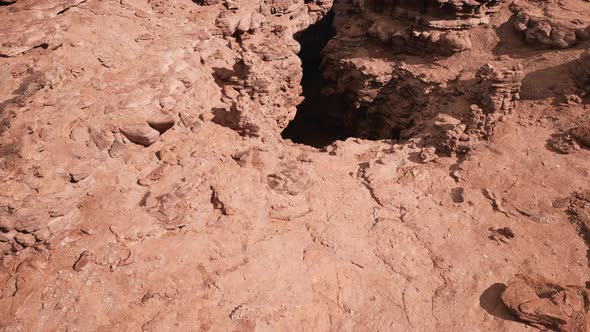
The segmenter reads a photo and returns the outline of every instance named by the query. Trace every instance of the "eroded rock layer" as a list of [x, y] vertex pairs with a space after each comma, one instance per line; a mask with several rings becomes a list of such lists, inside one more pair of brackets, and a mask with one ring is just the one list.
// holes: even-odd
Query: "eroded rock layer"
[[545, 0], [539, 1], [524, 0], [522, 1], [516, 1], [511, 4], [511, 9], [514, 14], [514, 29], [523, 35], [527, 43], [540, 47], [547, 48], [568, 48], [577, 45], [580, 41], [584, 41], [590, 39], [590, 19], [585, 11], [587, 6], [583, 1], [561, 1]]
[[[84, 330], [233, 330], [528, 331], [531, 327], [580, 332], [588, 329], [590, 142], [588, 86], [590, 75], [587, 33], [590, 3], [586, 1], [511, 1], [293, 0], [0, 0], [0, 331]], [[294, 144], [284, 132], [296, 115], [303, 116], [299, 133], [323, 144]]]

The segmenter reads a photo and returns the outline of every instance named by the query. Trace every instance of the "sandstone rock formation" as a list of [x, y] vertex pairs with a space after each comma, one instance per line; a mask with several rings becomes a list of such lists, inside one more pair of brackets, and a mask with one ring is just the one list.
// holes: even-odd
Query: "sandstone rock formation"
[[472, 1], [447, 1], [429, 0], [420, 2], [412, 1], [394, 1], [372, 0], [370, 1], [354, 1], [354, 7], [359, 17], [369, 25], [368, 35], [384, 44], [392, 46], [393, 51], [413, 54], [438, 53], [448, 55], [468, 49], [472, 46], [468, 33], [460, 30], [469, 29], [488, 22], [491, 15], [497, 11], [502, 1], [494, 0], [476, 2]]
[[588, 303], [590, 299], [589, 291], [581, 287], [562, 287], [538, 277], [518, 276], [508, 284], [508, 286], [502, 295], [503, 302], [522, 320], [542, 329], [551, 328], [560, 331], [587, 331], [590, 327], [590, 307]]
[[559, 1], [545, 0], [541, 1], [531, 0], [514, 1], [510, 6], [514, 14], [514, 29], [523, 35], [526, 42], [533, 45], [546, 48], [568, 48], [577, 45], [580, 41], [584, 41], [590, 39], [590, 20], [585, 11], [587, 4], [579, 1]]
[[476, 104], [471, 106], [466, 125], [467, 133], [476, 136], [476, 138], [488, 138], [492, 136], [498, 121], [502, 118], [516, 110], [518, 101], [520, 100], [520, 91], [523, 79], [525, 75], [522, 66], [518, 65], [509, 70], [498, 70], [487, 63], [477, 71], [476, 76], [477, 82], [474, 93]]
[[589, 42], [586, 38], [590, 6], [588, 1], [430, 0], [426, 1], [236, 0], [0, 0], [0, 331], [73, 330], [236, 330], [527, 331], [532, 326], [569, 331], [588, 329], [588, 203], [590, 151], [588, 120]]

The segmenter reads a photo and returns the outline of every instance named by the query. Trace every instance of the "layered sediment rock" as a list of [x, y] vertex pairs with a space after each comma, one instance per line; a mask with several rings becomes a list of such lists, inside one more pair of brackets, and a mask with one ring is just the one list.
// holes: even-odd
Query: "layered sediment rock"
[[473, 93], [476, 98], [476, 103], [471, 106], [467, 122], [467, 133], [476, 135], [479, 138], [488, 138], [492, 136], [496, 125], [499, 119], [511, 113], [517, 108], [517, 104], [520, 99], [520, 91], [525, 75], [522, 66], [518, 65], [510, 69], [499, 70], [488, 64], [486, 64], [477, 72], [476, 77], [477, 83]]
[[476, 92], [480, 97], [479, 103], [486, 113], [499, 113], [506, 114], [510, 113], [516, 109], [516, 104], [520, 97], [520, 92], [523, 80], [525, 75], [523, 66], [517, 65], [510, 69], [505, 69], [499, 70], [488, 64], [486, 64], [476, 73], [477, 85], [476, 89], [480, 91]]
[[[361, 137], [384, 138], [399, 136], [401, 131], [410, 127], [412, 123], [412, 117], [426, 108], [430, 91], [436, 87], [436, 83], [430, 83], [418, 77], [407, 70], [386, 59], [364, 59], [356, 57], [354, 48], [348, 48], [346, 39], [335, 39], [324, 49], [325, 59], [323, 76], [332, 83], [325, 89], [325, 93], [344, 96], [349, 102], [349, 109], [342, 111], [343, 121], [356, 131]], [[348, 53], [347, 57], [342, 56]]]
[[550, 328], [565, 332], [586, 331], [590, 329], [590, 296], [587, 289], [583, 287], [565, 286], [558, 285], [538, 276], [527, 276], [519, 275], [511, 281], [502, 295], [502, 300], [518, 318], [541, 329]]
[[532, 45], [543, 48], [556, 48], [561, 49], [573, 47], [581, 41], [590, 40], [590, 19], [584, 11], [588, 5], [581, 1], [537, 1], [524, 0], [512, 2], [510, 8], [514, 14], [514, 21], [513, 23], [515, 31], [523, 35], [526, 42]]
[[489, 21], [489, 16], [496, 12], [502, 1], [495, 0], [478, 2], [466, 1], [438, 1], [432, 0], [419, 2], [411, 1], [394, 1], [372, 0], [355, 2], [357, 10], [363, 18], [369, 23], [368, 35], [386, 45], [391, 46], [394, 52], [413, 54], [437, 54], [448, 55], [468, 49], [472, 46], [468, 31], [464, 31]]
[[[543, 330], [547, 328], [565, 332], [590, 331], [590, 294], [587, 288], [578, 286], [564, 285], [557, 284], [537, 275], [517, 275], [508, 285], [501, 297], [503, 301], [512, 312], [520, 319]], [[586, 191], [573, 193], [569, 198], [555, 202], [553, 205], [566, 208], [572, 222], [576, 225], [581, 236], [587, 239], [590, 229], [590, 193]]]
[[[350, 102], [351, 108], [343, 113], [343, 122], [354, 129], [359, 136], [372, 138], [411, 137], [418, 131], [410, 129], [417, 123], [427, 127], [435, 124], [431, 121], [436, 115], [436, 107], [432, 101], [440, 94], [445, 94], [447, 82], [436, 78], [427, 78], [402, 65], [394, 55], [403, 53], [413, 55], [435, 54], [448, 56], [472, 48], [468, 30], [486, 22], [499, 8], [501, 1], [472, 2], [464, 1], [426, 1], [418, 3], [409, 1], [377, 2], [373, 1], [358, 1], [351, 6], [341, 5], [335, 8], [337, 15], [352, 15], [348, 20], [337, 21], [337, 36], [324, 48], [323, 75], [331, 84], [323, 91], [328, 94], [345, 96]], [[506, 114], [513, 110], [524, 74], [521, 68], [511, 71], [500, 71], [490, 68], [487, 74], [483, 68], [479, 75], [475, 94], [479, 96], [475, 106], [469, 112], [468, 120], [469, 136], [478, 130], [480, 138], [487, 136], [481, 133], [484, 126], [491, 127], [500, 113]], [[384, 56], [377, 56], [367, 59], [363, 52], [368, 49]], [[457, 141], [465, 129], [454, 128], [452, 135]], [[449, 143], [453, 152], [457, 144]], [[486, 110], [478, 112], [480, 106]]]
[[[225, 111], [221, 110], [215, 113], [215, 121], [238, 130], [244, 135], [259, 136], [261, 131], [267, 134], [272, 132], [277, 133], [284, 129], [295, 114], [297, 105], [301, 103], [301, 89], [300, 84], [302, 73], [300, 60], [296, 55], [299, 51], [299, 45], [292, 36], [323, 17], [331, 7], [332, 1], [317, 1], [305, 3], [297, 1], [265, 1], [262, 6], [247, 6], [233, 2], [226, 4], [226, 9], [219, 14], [215, 22], [222, 35], [230, 39], [236, 53], [233, 64], [225, 68], [216, 68], [214, 74], [220, 83], [224, 95], [223, 100]], [[256, 105], [264, 105], [261, 109]], [[282, 39], [282, 43], [275, 42]]]
[[[331, 1], [275, 0], [80, 0], [0, 0], [0, 331], [55, 330], [162, 330], [245, 331], [260, 330], [497, 331], [525, 329], [517, 318], [554, 329], [587, 328], [587, 290], [570, 284], [583, 285], [588, 276], [587, 256], [588, 194], [583, 189], [560, 206], [550, 204], [575, 188], [590, 188], [587, 166], [588, 121], [576, 118], [587, 111], [584, 98], [573, 98], [571, 105], [555, 106], [554, 100], [576, 93], [568, 67], [575, 62], [579, 86], [587, 92], [586, 56], [576, 63], [580, 50], [531, 51], [504, 27], [511, 14], [502, 1], [446, 1], [338, 2], [334, 8], [336, 36], [323, 52], [324, 83], [316, 70], [303, 84], [298, 33], [325, 16], [332, 6]], [[335, 103], [314, 103], [351, 131], [317, 149], [278, 137], [301, 103], [301, 90], [323, 89]], [[562, 131], [577, 149], [568, 156], [553, 153], [544, 146], [551, 133]], [[534, 270], [557, 279], [555, 283], [511, 280], [516, 271]], [[304, 135], [317, 136], [313, 120], [304, 122]], [[511, 313], [500, 305], [502, 291]]]
[[428, 141], [448, 152], [465, 151], [469, 145], [481, 139], [487, 139], [493, 135], [495, 126], [499, 120], [514, 112], [520, 97], [520, 90], [525, 74], [522, 66], [517, 65], [509, 69], [497, 69], [490, 65], [483, 65], [476, 74], [474, 85], [469, 87], [473, 104], [462, 112], [456, 112], [454, 120], [434, 120], [441, 106], [434, 102], [438, 96], [451, 94], [455, 88], [453, 83], [427, 79], [423, 76], [414, 74], [406, 68], [386, 59], [363, 60], [356, 56], [354, 48], [346, 48], [345, 39], [335, 39], [325, 48], [324, 76], [333, 83], [325, 92], [344, 95], [350, 98], [351, 110], [343, 112], [344, 122], [355, 128], [357, 134], [362, 137], [381, 138], [424, 136], [424, 132], [443, 132], [434, 135], [428, 134]]
[[[503, 121], [517, 109], [524, 74], [522, 66], [517, 65], [510, 69], [498, 69], [488, 63], [479, 69], [475, 75], [475, 85], [470, 86], [469, 99], [472, 103], [468, 108], [453, 112], [440, 112], [441, 105], [434, 102], [437, 95], [445, 95], [444, 89], [436, 90], [426, 90], [435, 92], [429, 96], [431, 106], [411, 115], [413, 126], [402, 133], [406, 138], [414, 137], [420, 140], [421, 144], [425, 145], [424, 152], [434, 146], [437, 152], [448, 154], [463, 154], [468, 152], [481, 141], [491, 139], [499, 122]], [[447, 88], [452, 92], [455, 88], [451, 86]]]
[[381, 0], [369, 0], [367, 1], [357, 1], [358, 5], [363, 9], [377, 13], [388, 13], [394, 17], [415, 21], [422, 25], [432, 28], [443, 29], [463, 29], [473, 27], [483, 23], [487, 23], [491, 14], [496, 13], [503, 0], [488, 0], [480, 1], [456, 0], [449, 1], [443, 0], [428, 0], [422, 1], [400, 0], [393, 0], [389, 1]]

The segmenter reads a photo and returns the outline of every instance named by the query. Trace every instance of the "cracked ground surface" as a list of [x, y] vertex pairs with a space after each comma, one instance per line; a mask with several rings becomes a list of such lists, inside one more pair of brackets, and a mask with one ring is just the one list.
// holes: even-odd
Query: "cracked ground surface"
[[[428, 143], [437, 135], [375, 140], [349, 138], [318, 149], [282, 139], [280, 135], [301, 102], [301, 63], [293, 35], [319, 20], [333, 7], [331, 1], [249, 1], [199, 4], [188, 0], [59, 1], [0, 1], [0, 186], [0, 331], [88, 330], [263, 331], [272, 330], [491, 331], [529, 331], [532, 326], [584, 331], [582, 322], [543, 321], [506, 305], [501, 297], [515, 275], [540, 275], [557, 285], [586, 287], [589, 280], [588, 244], [584, 236], [588, 204], [581, 193], [590, 189], [590, 151], [572, 128], [583, 128], [590, 105], [577, 76], [569, 69], [589, 46], [583, 41], [568, 49], [547, 49], [528, 46], [518, 31], [507, 30], [505, 23], [515, 19], [508, 2], [500, 2], [496, 15], [469, 31], [473, 47], [443, 58], [424, 55], [383, 56], [373, 41], [361, 41], [363, 23], [343, 30], [343, 22], [358, 22], [335, 14], [340, 43], [360, 43], [353, 51], [362, 54], [342, 58], [353, 82], [368, 81], [357, 89], [364, 99], [391, 71], [402, 67], [418, 79], [436, 81], [436, 100], [423, 116], [435, 111], [446, 115], [469, 109], [468, 94], [478, 68], [490, 61], [496, 66], [522, 64], [524, 77], [516, 110], [495, 123], [494, 134], [473, 144], [468, 153], [441, 153], [439, 145]], [[590, 4], [566, 1], [574, 13], [590, 13]], [[555, 24], [569, 31], [561, 13]], [[340, 71], [332, 62], [326, 70]], [[525, 1], [524, 11], [536, 3]]]

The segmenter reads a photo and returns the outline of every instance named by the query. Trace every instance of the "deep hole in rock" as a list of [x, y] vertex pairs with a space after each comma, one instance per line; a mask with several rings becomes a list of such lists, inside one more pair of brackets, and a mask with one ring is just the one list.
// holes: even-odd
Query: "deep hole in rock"
[[334, 12], [330, 11], [323, 19], [294, 37], [301, 45], [299, 56], [302, 60], [303, 74], [302, 82], [304, 101], [298, 106], [296, 116], [282, 133], [283, 138], [290, 139], [294, 142], [317, 147], [324, 147], [337, 140], [342, 140], [355, 135], [352, 131], [343, 125], [341, 113], [348, 109], [345, 96], [337, 95], [327, 95], [320, 93], [326, 83], [322, 76], [321, 69], [321, 52], [324, 47], [335, 35], [335, 31], [332, 25], [334, 18]]

